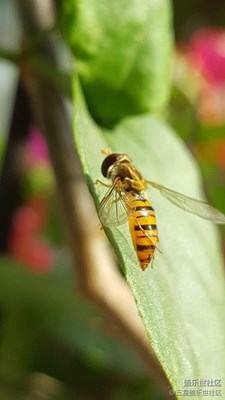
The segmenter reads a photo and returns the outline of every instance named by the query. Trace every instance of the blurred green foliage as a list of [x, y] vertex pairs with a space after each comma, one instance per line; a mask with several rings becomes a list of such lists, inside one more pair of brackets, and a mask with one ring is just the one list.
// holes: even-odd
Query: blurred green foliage
[[126, 115], [141, 113], [149, 111], [155, 112], [162, 108], [168, 100], [170, 84], [170, 76], [167, 71], [171, 69], [171, 61], [172, 39], [170, 2], [166, 0], [138, 0], [131, 0], [128, 5], [127, 0], [107, 0], [103, 2], [95, 1], [78, 0], [66, 1], [62, 1], [61, 28], [76, 58], [76, 65], [89, 108], [94, 119], [104, 126], [110, 126]]
[[35, 371], [40, 371], [44, 374], [50, 375], [64, 383], [64, 390], [68, 395], [60, 398], [96, 399], [100, 397], [107, 399], [141, 399], [154, 393], [156, 399], [162, 399], [159, 393], [152, 388], [152, 384], [148, 380], [143, 366], [136, 356], [123, 344], [114, 339], [102, 316], [92, 307], [81, 299], [74, 291], [74, 276], [69, 266], [70, 260], [65, 254], [58, 257], [57, 263], [59, 267], [46, 276], [38, 276], [26, 270], [23, 266], [4, 258], [0, 258], [0, 336], [1, 340], [0, 349], [0, 378], [4, 385], [0, 387], [0, 398], [3, 399], [4, 386], [17, 390], [19, 386], [22, 393], [26, 388], [27, 382]]

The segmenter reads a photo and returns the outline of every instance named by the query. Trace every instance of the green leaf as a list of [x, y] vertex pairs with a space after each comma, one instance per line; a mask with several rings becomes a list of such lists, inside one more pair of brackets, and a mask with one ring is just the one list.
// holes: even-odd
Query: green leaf
[[[184, 390], [184, 379], [224, 379], [224, 358], [225, 354], [224, 343], [224, 308], [225, 304], [224, 293], [224, 280], [220, 244], [217, 230], [212, 224], [193, 215], [186, 213], [169, 203], [151, 188], [147, 191], [156, 211], [160, 239], [159, 246], [162, 254], [158, 253], [154, 262], [154, 269], [148, 268], [144, 273], [140, 268], [132, 244], [127, 224], [120, 227], [106, 230], [109, 239], [117, 254], [121, 265], [136, 301], [139, 313], [144, 323], [151, 344], [174, 389]], [[127, 153], [146, 178], [156, 181], [193, 197], [202, 198], [201, 182], [198, 169], [191, 155], [179, 137], [163, 122], [149, 115], [127, 118], [112, 131], [102, 131], [92, 121], [85, 108], [79, 88], [75, 82], [75, 95], [76, 101], [74, 127], [76, 143], [90, 190], [97, 205], [106, 190], [93, 184], [97, 178], [101, 179], [100, 168], [103, 157], [100, 152], [103, 147], [114, 151]]]
[[121, 377], [128, 376], [134, 379], [142, 377], [146, 374], [142, 363], [134, 353], [125, 345], [119, 342], [105, 333], [103, 317], [92, 307], [78, 296], [74, 290], [74, 277], [72, 269], [68, 265], [70, 261], [66, 254], [62, 253], [57, 262], [56, 270], [47, 275], [36, 275], [28, 271], [25, 267], [13, 260], [0, 257], [0, 366], [0, 377], [14, 382], [19, 380], [29, 372], [37, 357], [43, 361], [41, 365], [44, 371], [49, 364], [52, 368], [49, 374], [54, 374], [55, 368], [64, 373], [65, 364], [52, 365], [50, 361], [54, 348], [42, 348], [47, 339], [52, 343], [57, 342], [69, 350], [69, 359], [73, 356], [94, 369], [107, 373], [119, 373]]
[[198, 127], [197, 137], [196, 140], [200, 142], [204, 142], [219, 139], [224, 139], [225, 137], [225, 124], [217, 125], [207, 125], [200, 121]]
[[124, 0], [108, 0], [104, 1], [94, 0], [75, 0], [69, 1], [65, 0], [62, 5], [61, 27], [77, 59], [77, 67], [89, 109], [95, 119], [107, 127], [125, 115], [158, 110], [164, 105], [168, 98], [170, 79], [171, 51], [172, 44], [171, 23], [171, 13], [169, 0], [134, 0], [130, 1]]

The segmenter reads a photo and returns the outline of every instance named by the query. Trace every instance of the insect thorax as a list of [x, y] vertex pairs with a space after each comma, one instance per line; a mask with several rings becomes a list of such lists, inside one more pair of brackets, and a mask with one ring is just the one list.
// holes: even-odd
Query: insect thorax
[[130, 191], [134, 190], [135, 194], [136, 193], [140, 192], [146, 189], [146, 183], [143, 178], [142, 176], [136, 168], [134, 168], [132, 164], [128, 162], [118, 162], [111, 168], [110, 173], [110, 178], [114, 184], [116, 180], [119, 180], [126, 191]]

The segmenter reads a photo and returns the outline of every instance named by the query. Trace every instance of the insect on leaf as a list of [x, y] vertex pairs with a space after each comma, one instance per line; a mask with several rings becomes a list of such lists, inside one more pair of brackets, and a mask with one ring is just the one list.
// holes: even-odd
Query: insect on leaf
[[[132, 244], [127, 224], [106, 230], [108, 237], [115, 250], [133, 294], [152, 346], [173, 387], [178, 390], [184, 390], [184, 381], [188, 379], [220, 379], [225, 382], [224, 370], [225, 348], [224, 336], [225, 320], [224, 276], [219, 235], [214, 224], [187, 213], [172, 205], [153, 187], [149, 186], [147, 194], [156, 212], [159, 232], [159, 248], [163, 253], [158, 253], [152, 269], [141, 272]], [[149, 115], [128, 118], [122, 122], [112, 131], [104, 131], [98, 128], [91, 119], [83, 102], [81, 92], [75, 81], [76, 100], [75, 113], [75, 140], [95, 203], [98, 205], [107, 190], [103, 187], [96, 188], [95, 181], [102, 178], [100, 170], [103, 159], [101, 149], [105, 148], [117, 152], [127, 153], [146, 179], [162, 183], [193, 198], [202, 199], [201, 182], [196, 163], [183, 143], [171, 129], [156, 118]], [[170, 201], [170, 193], [164, 188], [159, 187]], [[181, 206], [183, 199], [177, 196], [177, 201]], [[200, 394], [199, 399], [204, 399]]]

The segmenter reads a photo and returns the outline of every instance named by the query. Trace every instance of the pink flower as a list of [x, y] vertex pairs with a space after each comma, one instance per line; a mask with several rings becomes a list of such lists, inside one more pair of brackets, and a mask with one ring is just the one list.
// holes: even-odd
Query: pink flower
[[189, 44], [186, 49], [186, 56], [192, 71], [196, 71], [199, 77], [198, 81], [200, 84], [198, 89], [197, 110], [199, 119], [206, 125], [220, 125], [225, 124], [225, 29], [214, 29], [207, 28], [198, 31], [193, 35]]
[[192, 38], [189, 49], [190, 51], [189, 56], [194, 65], [202, 74], [205, 78], [208, 83], [213, 86], [218, 85], [222, 83], [225, 84], [225, 29], [208, 29], [199, 30]]
[[36, 128], [32, 126], [30, 129], [30, 133], [28, 141], [28, 146], [31, 159], [34, 162], [38, 162], [42, 161], [46, 162], [49, 159], [47, 146], [43, 136], [42, 135]]
[[18, 209], [15, 213], [9, 243], [9, 254], [22, 263], [30, 270], [40, 273], [46, 273], [54, 268], [54, 257], [55, 259], [54, 251], [49, 244], [44, 242], [38, 237], [45, 223], [47, 210], [47, 204], [45, 200], [41, 199], [29, 199], [31, 200]]

